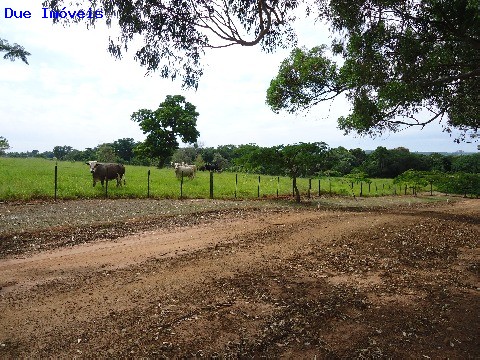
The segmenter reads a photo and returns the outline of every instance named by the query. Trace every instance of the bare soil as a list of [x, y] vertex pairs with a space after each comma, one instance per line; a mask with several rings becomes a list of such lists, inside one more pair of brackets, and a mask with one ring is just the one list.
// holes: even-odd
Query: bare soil
[[263, 358], [427, 358], [480, 359], [480, 283], [479, 278], [480, 200], [462, 200], [428, 204], [411, 201], [389, 205], [326, 206], [321, 200], [304, 207], [259, 202], [255, 204], [224, 202], [121, 200], [117, 201], [75, 201], [59, 203], [0, 204], [0, 358], [126, 358]]

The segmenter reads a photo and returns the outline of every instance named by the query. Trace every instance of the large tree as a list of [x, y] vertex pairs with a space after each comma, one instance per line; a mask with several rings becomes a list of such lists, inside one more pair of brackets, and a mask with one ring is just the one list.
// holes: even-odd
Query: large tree
[[[223, 47], [239, 44], [245, 46], [260, 45], [265, 51], [273, 51], [278, 47], [289, 47], [297, 41], [292, 28], [296, 9], [303, 3], [309, 15], [314, 9], [321, 20], [329, 21], [333, 33], [340, 34], [329, 49], [320, 45], [312, 50], [296, 49], [284, 63], [268, 92], [267, 102], [277, 111], [281, 109], [296, 111], [344, 93], [352, 104], [351, 114], [339, 119], [339, 127], [347, 133], [352, 131], [369, 135], [399, 130], [406, 126], [423, 127], [430, 122], [441, 121], [447, 132], [457, 128], [464, 134], [477, 135], [479, 125], [480, 29], [478, 0], [254, 0], [249, 1], [241, 0], [76, 0], [45, 0], [43, 5], [53, 11], [53, 22], [85, 21], [92, 26], [98, 21], [119, 22], [120, 36], [109, 40], [109, 52], [118, 58], [141, 37], [144, 44], [135, 50], [135, 57], [149, 72], [158, 70], [163, 77], [182, 78], [184, 87], [196, 87], [202, 73], [201, 58], [206, 48]], [[92, 9], [82, 19], [70, 13], [81, 8]], [[337, 64], [330, 55], [340, 56], [342, 60]]]
[[64, 160], [65, 157], [74, 150], [71, 146], [63, 145], [65, 146], [55, 146], [53, 149], [54, 156], [59, 160]]
[[117, 156], [125, 161], [131, 161], [131, 160], [134, 156], [134, 152], [133, 150], [137, 144], [136, 143], [133, 138], [122, 138], [124, 139], [119, 139], [117, 140], [112, 144], [114, 149]]
[[96, 155], [96, 159], [101, 162], [105, 162], [110, 163], [118, 162], [120, 160], [118, 155], [116, 153], [114, 145], [109, 143], [105, 143], [100, 145], [97, 147]]
[[323, 142], [316, 142], [314, 143], [302, 143], [277, 147], [281, 158], [281, 163], [285, 171], [293, 180], [293, 189], [295, 193], [296, 201], [300, 203], [300, 193], [296, 183], [297, 176], [308, 176], [321, 170], [325, 163], [327, 148], [328, 150], [328, 145]]
[[179, 147], [178, 137], [185, 143], [194, 143], [198, 140], [199, 133], [196, 128], [196, 122], [199, 115], [195, 106], [186, 101], [185, 97], [178, 95], [168, 95], [165, 100], [159, 106], [157, 110], [142, 109], [132, 114], [131, 119], [139, 124], [141, 129], [147, 136], [145, 141], [136, 148], [143, 156], [157, 159], [159, 167], [163, 166], [166, 160], [173, 155], [174, 151]]
[[118, 37], [109, 39], [109, 53], [120, 59], [137, 35], [143, 38], [143, 45], [135, 50], [135, 59], [150, 72], [159, 70], [162, 76], [168, 78], [182, 77], [184, 86], [195, 88], [202, 73], [200, 59], [206, 48], [217, 48], [239, 44], [245, 46], [251, 46], [259, 44], [266, 50], [273, 50], [276, 46], [288, 46], [295, 38], [290, 26], [292, 18], [291, 11], [300, 4], [298, 0], [258, 0], [254, 1], [236, 0], [221, 1], [198, 0], [78, 0], [74, 3], [68, 0], [44, 0], [43, 6], [50, 9], [54, 15], [68, 10], [91, 9], [90, 15], [80, 18], [74, 15], [74, 20], [68, 16], [53, 16], [53, 22], [74, 22], [87, 21], [87, 25], [93, 25], [98, 21], [104, 21], [109, 25], [118, 21], [121, 31]]
[[[414, 126], [422, 128], [433, 121], [442, 122], [445, 131], [460, 130], [461, 134], [456, 140], [464, 140], [466, 134], [476, 138], [480, 124], [480, 7], [478, 1], [466, 0], [425, 0], [421, 1], [387, 0], [333, 0], [320, 2], [323, 16], [328, 19], [333, 29], [341, 34], [340, 38], [334, 40], [330, 49], [323, 45], [310, 49], [295, 49], [281, 65], [277, 76], [273, 79], [267, 92], [267, 102], [274, 111], [285, 110], [293, 112], [306, 109], [344, 93], [351, 104], [350, 114], [338, 119], [339, 128], [348, 133], [352, 131], [364, 135], [374, 135]], [[335, 61], [332, 55], [341, 56], [341, 61]]]

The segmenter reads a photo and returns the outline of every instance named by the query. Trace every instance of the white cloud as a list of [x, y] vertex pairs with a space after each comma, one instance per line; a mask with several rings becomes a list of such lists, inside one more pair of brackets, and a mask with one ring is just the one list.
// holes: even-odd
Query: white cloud
[[[342, 99], [316, 107], [305, 115], [273, 114], [265, 103], [266, 90], [271, 79], [276, 75], [280, 62], [289, 54], [289, 50], [280, 50], [272, 54], [263, 53], [257, 48], [233, 47], [209, 51], [204, 58], [205, 69], [197, 92], [182, 90], [180, 80], [174, 82], [160, 78], [157, 73], [145, 78], [145, 69], [133, 61], [133, 52], [129, 52], [121, 62], [114, 59], [106, 51], [108, 35], [116, 35], [115, 29], [108, 29], [102, 24], [88, 31], [83, 23], [68, 28], [51, 24], [51, 19], [41, 19], [41, 1], [21, 0], [8, 0], [1, 6], [29, 10], [34, 14], [31, 19], [2, 19], [0, 37], [21, 44], [31, 53], [28, 66], [19, 61], [11, 62], [0, 59], [0, 99], [0, 135], [7, 138], [14, 151], [49, 150], [58, 145], [68, 145], [80, 149], [127, 137], [140, 141], [145, 139], [137, 124], [129, 119], [133, 112], [143, 108], [156, 109], [167, 95], [181, 94], [197, 107], [199, 113], [198, 126], [201, 141], [207, 146], [226, 144], [243, 144], [252, 142], [265, 146], [303, 142], [323, 141], [331, 146], [358, 147], [373, 149], [380, 145], [390, 148], [405, 146], [413, 150], [476, 151], [476, 144], [455, 145], [448, 135], [442, 133], [437, 126], [418, 131], [409, 130], [374, 140], [344, 136], [336, 127], [336, 117], [347, 114], [349, 105]], [[308, 21], [299, 24], [299, 45], [312, 46], [329, 42], [327, 30], [319, 25], [313, 27]]]

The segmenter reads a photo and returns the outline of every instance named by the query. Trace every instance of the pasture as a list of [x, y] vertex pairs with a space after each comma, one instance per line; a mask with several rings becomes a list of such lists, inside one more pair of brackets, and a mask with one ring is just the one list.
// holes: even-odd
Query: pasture
[[[0, 230], [0, 307], [4, 309], [0, 331], [0, 358], [75, 357], [207, 358], [279, 357], [302, 358], [407, 358], [412, 354], [421, 354], [426, 358], [477, 358], [479, 353], [475, 335], [478, 313], [476, 301], [479, 227], [478, 200], [457, 198], [447, 203], [444, 197], [379, 197], [396, 191], [391, 180], [375, 180], [363, 186], [364, 199], [354, 201], [352, 191], [358, 196], [360, 185], [341, 178], [297, 179], [302, 194], [318, 195], [318, 180], [323, 196], [311, 201], [318, 206], [293, 206], [293, 202], [208, 200], [195, 199], [178, 201], [181, 181], [175, 178], [174, 170], [126, 165], [126, 187], [116, 188], [113, 180], [107, 196], [99, 183], [94, 189], [88, 166], [83, 163], [57, 162], [40, 159], [0, 159], [0, 200]], [[214, 197], [252, 199], [258, 198], [259, 174], [214, 173]], [[260, 175], [260, 197], [291, 196], [292, 179]], [[209, 198], [210, 174], [199, 172], [194, 180], [184, 179], [183, 196], [190, 198]], [[28, 201], [53, 198], [56, 165], [58, 199], [86, 199], [74, 201]], [[148, 175], [150, 170], [150, 197], [147, 201]], [[350, 195], [330, 198], [329, 193]], [[351, 211], [352, 206], [369, 210]]]
[[[96, 187], [92, 187], [92, 176], [87, 165], [82, 162], [56, 161], [38, 158], [19, 159], [1, 157], [0, 162], [0, 201], [26, 201], [38, 199], [50, 199], [55, 197], [55, 166], [57, 166], [57, 190], [56, 195], [58, 199], [77, 199], [102, 198], [106, 196], [105, 190], [98, 182]], [[173, 199], [182, 198], [210, 198], [210, 173], [198, 171], [194, 180], [184, 179], [183, 183], [175, 177], [174, 170], [170, 168], [160, 169], [153, 167], [126, 165], [126, 186], [116, 188], [114, 180], [108, 184], [108, 198], [168, 198]], [[292, 194], [292, 178], [252, 174], [223, 172], [213, 174], [213, 197], [219, 199], [251, 199], [262, 197], [288, 196]], [[347, 178], [331, 178], [311, 179], [297, 178], [297, 185], [303, 197], [310, 193], [314, 197], [320, 194], [359, 196], [361, 190], [363, 196], [376, 196], [400, 194], [405, 192], [394, 185], [392, 179], [374, 179], [370, 184], [364, 183], [352, 183]], [[148, 176], [150, 170], [150, 182]]]

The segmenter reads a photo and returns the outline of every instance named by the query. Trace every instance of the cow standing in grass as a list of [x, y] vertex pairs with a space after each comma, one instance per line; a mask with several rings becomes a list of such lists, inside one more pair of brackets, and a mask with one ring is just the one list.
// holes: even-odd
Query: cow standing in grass
[[175, 168], [175, 173], [177, 178], [180, 179], [183, 177], [188, 177], [192, 180], [195, 176], [196, 170], [196, 166], [194, 165], [186, 165], [184, 166], [180, 165], [176, 165]]
[[103, 188], [105, 181], [117, 179], [117, 187], [121, 185], [121, 181], [123, 177], [123, 184], [125, 185], [125, 177], [124, 179], [125, 172], [125, 168], [122, 164], [112, 163], [100, 163], [96, 161], [89, 161], [85, 163], [90, 166], [90, 171], [93, 176], [93, 187], [95, 187], [97, 181], [100, 181]]

